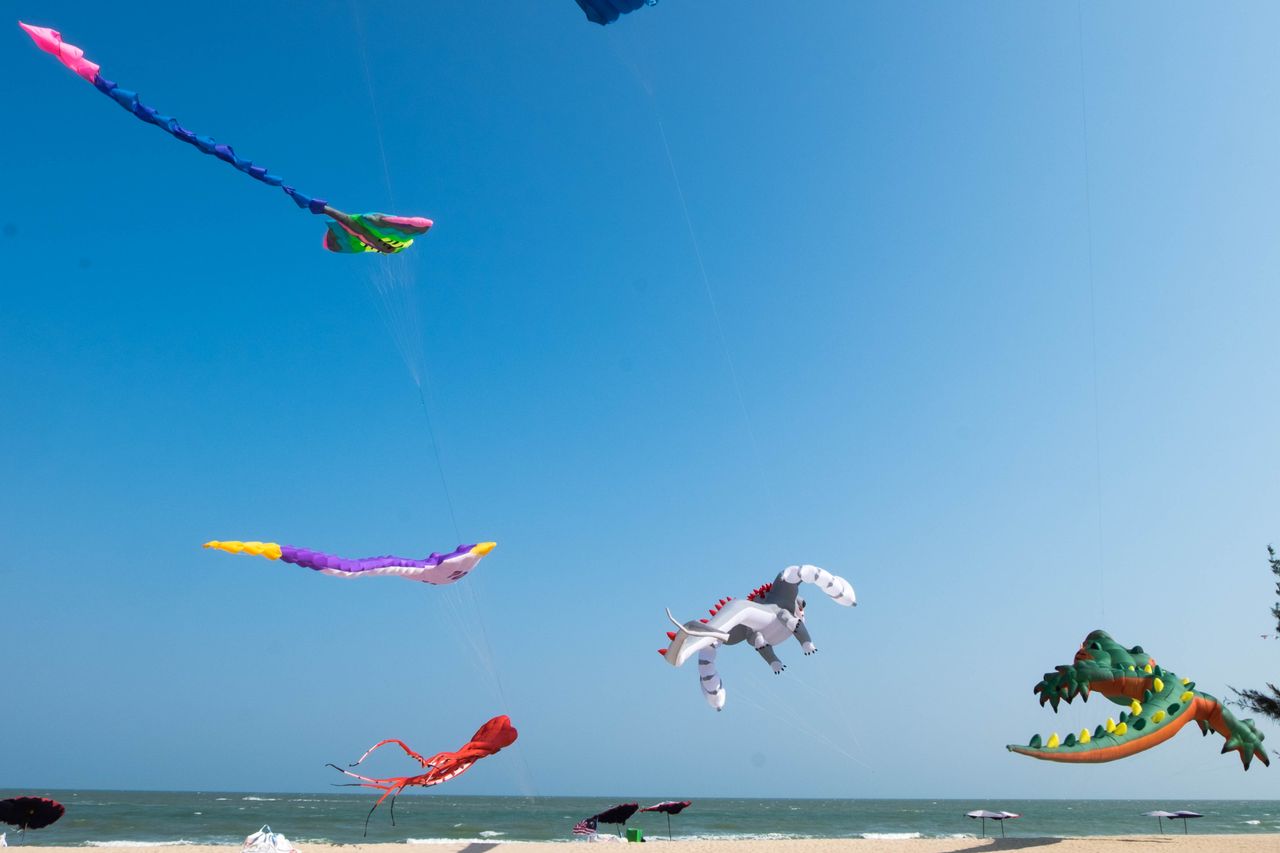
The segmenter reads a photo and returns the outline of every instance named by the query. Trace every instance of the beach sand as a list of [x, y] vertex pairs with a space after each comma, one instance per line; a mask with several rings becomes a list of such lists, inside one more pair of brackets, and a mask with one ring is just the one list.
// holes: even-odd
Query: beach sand
[[[654, 839], [655, 847], [673, 853], [846, 853], [950, 853], [962, 851], [1001, 851], [1046, 849], [1050, 853], [1138, 853], [1143, 850], [1165, 853], [1272, 853], [1280, 848], [1280, 834], [1250, 834], [1246, 835], [1165, 835], [1067, 838], [856, 839], [730, 840], [669, 841]], [[406, 853], [406, 849], [432, 853], [482, 853], [508, 850], [521, 853], [563, 853], [567, 848], [585, 851], [639, 849], [628, 845], [579, 842], [568, 848], [564, 842], [473, 842], [418, 844], [369, 844], [339, 845], [298, 843], [299, 853]], [[238, 853], [239, 845], [211, 846], [185, 846], [160, 847], [111, 847], [112, 853]], [[84, 847], [38, 847], [39, 853], [85, 853]]]

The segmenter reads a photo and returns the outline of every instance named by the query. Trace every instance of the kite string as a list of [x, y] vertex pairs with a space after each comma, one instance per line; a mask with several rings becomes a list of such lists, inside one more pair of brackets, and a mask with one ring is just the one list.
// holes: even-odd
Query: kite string
[[[416, 387], [427, 430], [427, 435], [457, 543], [462, 541], [455, 505], [449, 485], [438, 433], [431, 410], [435, 405], [435, 397], [427, 360], [419, 308], [414, 296], [416, 279], [406, 261], [397, 256], [378, 260], [393, 262], [379, 266], [381, 274], [373, 281], [383, 319]], [[505, 709], [509, 707], [504, 684], [496, 666], [481, 603], [472, 587], [476, 579], [471, 578], [468, 584], [442, 586], [438, 609], [452, 623], [454, 635], [463, 639]], [[372, 112], [385, 185], [390, 203], [396, 208], [394, 188], [368, 53], [364, 26], [357, 2], [352, 0], [351, 5], [366, 87]], [[531, 773], [524, 755], [516, 751], [520, 771], [519, 783], [527, 795], [532, 795]]]
[[[834, 708], [839, 706], [840, 700], [831, 691], [809, 683], [798, 675], [791, 675], [790, 678], [817, 696], [821, 701], [822, 707]], [[857, 735], [853, 722], [848, 714], [842, 714], [839, 718], [849, 738], [853, 743], [855, 749], [862, 753], [863, 749]]]
[[[616, 57], [630, 69], [644, 91], [660, 135], [666, 160], [682, 211], [684, 221], [712, 318], [720, 353], [726, 366], [754, 459], [756, 472], [768, 506], [770, 521], [775, 527], [780, 514], [757, 435], [745, 398], [740, 377], [728, 343], [723, 321], [707, 269], [684, 189], [653, 88], [636, 63], [623, 56], [614, 42], [610, 41]], [[825, 743], [849, 760], [869, 770], [875, 769], [847, 750], [826, 733], [805, 723], [805, 714], [788, 709], [769, 708], [747, 696], [742, 696], [734, 701], [743, 701], [789, 726], [800, 730]], [[825, 707], [835, 707], [835, 699], [800, 679], [794, 679], [825, 700]], [[757, 679], [752, 679], [757, 695], [767, 695], [767, 688]], [[845, 727], [858, 751], [861, 746], [846, 720]]]
[[1085, 224], [1087, 255], [1087, 271], [1089, 302], [1095, 465], [1095, 495], [1097, 534], [1097, 560], [1099, 577], [1098, 598], [1101, 620], [1105, 622], [1105, 553], [1103, 527], [1100, 415], [1098, 380], [1096, 301], [1094, 274], [1094, 250], [1092, 234], [1092, 198], [1089, 147], [1087, 87], [1083, 16], [1083, 0], [1077, 0], [1076, 9], [1077, 13], [1082, 141], [1085, 199]]
[[811, 725], [806, 720], [812, 715], [807, 711], [798, 713], [793, 709], [782, 707], [786, 704], [780, 701], [772, 708], [763, 703], [763, 697], [770, 696], [770, 687], [757, 676], [752, 675], [746, 678], [753, 691], [742, 691], [742, 695], [735, 694], [733, 702], [742, 701], [780, 722], [783, 729], [794, 729], [824, 743], [847, 759], [868, 770], [875, 771], [871, 765], [849, 752], [837, 741], [821, 729]]
[[[419, 400], [426, 424], [430, 446], [446, 501], [456, 541], [460, 542], [462, 538], [440, 448], [440, 443], [427, 399], [429, 394], [434, 402], [423, 341], [424, 337], [417, 303], [414, 298], [416, 279], [406, 261], [398, 257], [381, 259], [392, 263], [379, 266], [379, 275], [373, 283], [395, 344], [417, 387]], [[390, 202], [395, 207], [395, 193], [385, 143], [385, 138], [368, 56], [365, 31], [358, 3], [352, 0], [350, 6], [355, 25], [364, 78], [374, 121], [374, 129], [379, 148], [384, 180]]]
[[[426, 423], [429, 441], [439, 475], [456, 541], [461, 542], [462, 537], [457, 519], [452, 495], [450, 491], [440, 450], [440, 444], [435, 431], [426, 396], [430, 389], [429, 375], [424, 369], [424, 381], [417, 383], [419, 399]], [[424, 393], [424, 383], [427, 389]]]
[[740, 377], [727, 340], [724, 325], [689, 208], [685, 191], [674, 158], [653, 88], [636, 63], [624, 57], [611, 39], [610, 44], [618, 60], [629, 67], [644, 92], [660, 135], [666, 160], [682, 211], [684, 221], [712, 318], [717, 343], [729, 377], [752, 452], [758, 485], [763, 492], [769, 515], [769, 523], [776, 528], [780, 513], [771, 482], [764, 464], [763, 454], [745, 398]]
[[[470, 578], [468, 583], [455, 586], [450, 584], [444, 588], [448, 591], [446, 598], [451, 610], [456, 626], [466, 639], [480, 663], [497, 695], [505, 708], [510, 706], [488, 633], [486, 620], [482, 618], [483, 605], [475, 589], [478, 579]], [[461, 542], [462, 538], [440, 451], [440, 445], [433, 428], [430, 410], [434, 402], [430, 372], [423, 363], [423, 381], [418, 384], [419, 398], [427, 425], [431, 444], [456, 538]], [[527, 764], [524, 775], [528, 775]], [[428, 395], [432, 398], [429, 406]]]
[[374, 121], [375, 131], [379, 147], [385, 182], [389, 199], [394, 210], [396, 206], [388, 158], [386, 152], [380, 115], [368, 57], [363, 21], [356, 0], [351, 0], [351, 7], [356, 26], [357, 40], [360, 51], [365, 81]]

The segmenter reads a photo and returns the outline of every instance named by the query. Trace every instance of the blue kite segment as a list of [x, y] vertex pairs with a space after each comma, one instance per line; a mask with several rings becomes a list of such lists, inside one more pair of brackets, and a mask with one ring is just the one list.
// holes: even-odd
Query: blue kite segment
[[615, 22], [620, 16], [634, 11], [646, 5], [656, 5], [656, 0], [575, 0], [590, 21], [601, 25], [605, 25]]

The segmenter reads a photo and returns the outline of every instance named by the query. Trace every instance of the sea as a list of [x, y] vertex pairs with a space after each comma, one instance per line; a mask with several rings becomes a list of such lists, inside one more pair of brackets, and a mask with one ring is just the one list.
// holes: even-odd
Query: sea
[[[22, 839], [10, 830], [10, 845], [107, 847], [163, 845], [237, 844], [266, 824], [304, 850], [306, 843], [401, 843], [413, 845], [453, 842], [571, 841], [573, 824], [618, 802], [637, 801], [643, 807], [663, 798], [623, 800], [607, 797], [457, 797], [406, 793], [396, 801], [394, 826], [386, 803], [373, 813], [363, 834], [373, 795], [245, 792], [57, 791], [0, 791], [0, 798], [33, 794], [53, 798], [66, 805], [66, 814], [49, 828], [28, 831]], [[1193, 834], [1280, 833], [1280, 801], [1242, 800], [932, 800], [695, 799], [685, 811], [669, 820], [673, 839], [768, 839], [830, 837], [895, 839], [977, 836], [982, 828], [964, 812], [979, 809], [1020, 813], [1004, 827], [1010, 838], [1153, 834], [1159, 830], [1157, 819], [1142, 816], [1151, 810], [1193, 810], [1204, 817], [1187, 822], [1186, 831]], [[667, 816], [657, 813], [638, 813], [627, 824], [655, 840], [668, 838]], [[1183, 834], [1183, 822], [1163, 821], [1164, 833]], [[988, 819], [985, 832], [999, 836], [1001, 827]], [[619, 828], [601, 825], [600, 832], [616, 832]]]

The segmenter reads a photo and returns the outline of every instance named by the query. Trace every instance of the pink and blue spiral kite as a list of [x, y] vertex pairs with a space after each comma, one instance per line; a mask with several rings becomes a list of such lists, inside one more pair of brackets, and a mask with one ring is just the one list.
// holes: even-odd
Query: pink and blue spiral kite
[[205, 153], [214, 156], [253, 178], [269, 185], [279, 187], [300, 207], [314, 214], [329, 216], [323, 245], [331, 251], [341, 253], [377, 252], [387, 254], [398, 253], [412, 244], [414, 237], [426, 233], [433, 223], [430, 219], [377, 213], [347, 214], [329, 205], [325, 200], [312, 197], [284, 184], [282, 178], [238, 155], [229, 145], [218, 143], [212, 138], [194, 133], [181, 126], [175, 118], [161, 114], [157, 110], [142, 103], [136, 93], [122, 88], [101, 76], [98, 65], [85, 57], [82, 49], [63, 41], [59, 31], [18, 22], [39, 48], [57, 57], [63, 64], [139, 119], [156, 126]]

